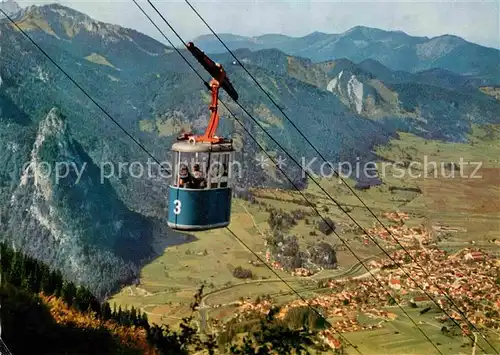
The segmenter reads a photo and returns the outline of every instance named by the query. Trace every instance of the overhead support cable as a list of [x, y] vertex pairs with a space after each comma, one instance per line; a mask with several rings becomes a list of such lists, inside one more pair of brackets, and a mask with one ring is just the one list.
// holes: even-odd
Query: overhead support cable
[[[224, 42], [220, 37], [212, 28], [196, 9], [188, 0], [184, 0], [186, 3], [207, 27], [235, 60], [249, 76], [264, 93], [272, 103], [282, 114], [286, 119], [296, 130], [301, 136], [313, 149], [325, 163], [330, 164], [326, 159], [313, 144], [302, 131], [288, 116], [267, 91], [247, 69], [243, 63], [238, 59], [234, 53]], [[432, 277], [429, 274], [399, 241], [390, 230], [378, 217], [372, 210], [336, 170], [331, 166], [332, 170], [347, 187], [350, 191], [361, 203], [376, 220], [385, 230], [398, 245], [424, 273], [427, 278]], [[495, 347], [491, 344], [485, 336], [468, 318], [465, 313], [453, 300], [442, 287], [441, 287], [435, 282], [432, 283], [437, 288], [473, 329], [481, 335], [481, 336], [494, 351], [498, 354], [498, 352]], [[333, 199], [327, 191], [317, 184], [328, 197], [333, 201]], [[350, 214], [346, 211], [344, 211], [350, 218]]]
[[[149, 21], [152, 23], [167, 41], [177, 52], [186, 62], [198, 77], [202, 80], [205, 85], [209, 88], [208, 84], [202, 76], [198, 72], [189, 62], [185, 56], [175, 47], [171, 41], [144, 10], [136, 1], [137, 0], [132, 0]], [[341, 333], [336, 330], [326, 318], [318, 310], [313, 307], [306, 301], [309, 307], [318, 315], [337, 333], [343, 338], [346, 343], [356, 349], [356, 350], [360, 355], [362, 353], [344, 337]], [[254, 255], [261, 260], [260, 256], [253, 251], [239, 238], [235, 234], [229, 227], [225, 228], [243, 245]], [[268, 265], [264, 263], [274, 274], [290, 288], [296, 294], [304, 301], [306, 300], [282, 278]], [[234, 118], [242, 127], [256, 143], [257, 141], [239, 119], [231, 112], [231, 114]], [[220, 100], [219, 101], [229, 110], [226, 104]]]
[[[365, 268], [367, 271], [382, 288], [385, 288], [381, 281], [376, 278], [368, 267], [363, 262], [352, 250], [344, 240], [336, 233], [335, 229], [319, 212], [315, 207], [305, 196], [297, 186], [279, 166], [277, 167], [294, 187], [310, 205], [329, 227], [333, 230], [336, 235], [345, 245], [349, 250]], [[255, 123], [268, 135], [271, 139], [276, 144], [300, 167], [300, 164], [271, 136], [269, 134], [251, 114], [237, 101], [236, 102], [238, 105], [251, 119]], [[396, 303], [401, 310], [419, 330], [426, 339], [431, 343], [438, 353], [443, 354], [440, 350], [430, 339], [404, 309], [396, 300], [389, 291], [386, 291], [390, 297], [396, 301]], [[274, 160], [249, 132], [244, 125], [240, 122], [232, 111], [223, 100], [219, 100], [237, 122], [241, 125], [254, 141], [274, 163]], [[174, 46], [171, 41], [158, 27], [150, 17], [135, 0], [133, 0], [136, 5], [154, 25], [182, 58], [187, 62], [189, 62], [180, 51], [179, 49]], [[188, 46], [177, 32], [153, 4], [148, 0], [148, 2], [151, 6], [163, 20], [180, 41], [188, 48]], [[386, 255], [392, 258], [384, 249], [379, 246]], [[205, 82], [201, 75], [195, 71], [196, 74]], [[305, 173], [311, 178], [313, 177], [307, 172]]]
[[[30, 37], [21, 29], [17, 26], [27, 39], [39, 50], [48, 59], [78, 88], [102, 111], [114, 122], [137, 144], [156, 162], [161, 166], [158, 159], [157, 159], [120, 125], [113, 117], [86, 92], [69, 74], [65, 71]], [[228, 228], [231, 234], [256, 256], [259, 258], [259, 256], [246, 245], [233, 231]], [[322, 314], [309, 304], [309, 307], [315, 312], [322, 318], [324, 319], [326, 324], [332, 326], [328, 321]], [[278, 274], [278, 278], [286, 284], [294, 293], [298, 294], [298, 292], [292, 287], [282, 278]], [[358, 353], [362, 355], [360, 351], [353, 345], [340, 333], [334, 329], [345, 340], [347, 344], [355, 348]], [[15, 26], [17, 24], [1, 9], [0, 10]], [[4, 351], [7, 348], [0, 338], [0, 348], [4, 347]], [[191, 68], [197, 73], [195, 69], [188, 63]], [[204, 82], [208, 88], [208, 83]]]

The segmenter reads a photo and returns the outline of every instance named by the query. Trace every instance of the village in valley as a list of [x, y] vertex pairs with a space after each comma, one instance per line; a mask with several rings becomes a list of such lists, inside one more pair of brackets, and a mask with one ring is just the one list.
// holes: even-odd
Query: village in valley
[[[410, 228], [403, 224], [410, 216], [406, 213], [391, 212], [383, 214], [385, 218], [399, 224], [383, 228], [372, 228], [368, 233], [381, 243], [385, 242], [384, 248], [391, 251], [388, 256], [363, 264], [368, 268], [363, 275], [344, 279], [321, 280], [319, 288], [328, 288], [331, 292], [306, 300], [295, 300], [282, 306], [277, 317], [283, 319], [291, 309], [299, 307], [313, 307], [320, 310], [321, 314], [329, 319], [339, 319], [332, 322], [332, 328], [321, 332], [321, 337], [327, 345], [337, 350], [343, 347], [337, 333], [354, 332], [382, 328], [384, 323], [401, 316], [391, 312], [399, 307], [419, 308], [422, 315], [432, 308], [436, 309], [434, 319], [442, 332], [448, 332], [455, 327], [463, 338], [472, 335], [473, 326], [479, 329], [486, 328], [496, 331], [500, 330], [500, 276], [499, 272], [500, 260], [493, 255], [473, 248], [465, 248], [455, 253], [448, 253], [438, 248], [434, 243], [432, 235], [440, 235], [422, 227]], [[246, 315], [257, 311], [266, 315], [274, 304], [271, 300], [264, 298], [256, 302], [247, 300], [240, 302], [234, 317], [244, 319]], [[313, 276], [315, 271], [302, 267], [291, 271], [291, 275], [305, 277]], [[271, 261], [269, 250], [266, 254], [267, 261], [277, 270], [284, 271], [279, 262]], [[360, 314], [372, 320], [368, 322], [359, 321]]]

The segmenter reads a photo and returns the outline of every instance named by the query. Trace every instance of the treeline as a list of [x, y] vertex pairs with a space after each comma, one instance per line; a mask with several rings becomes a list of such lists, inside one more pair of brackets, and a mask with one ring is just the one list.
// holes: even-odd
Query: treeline
[[118, 325], [130, 326], [134, 325], [149, 330], [149, 324], [147, 315], [134, 308], [122, 310], [120, 305], [117, 310], [115, 304], [112, 310], [108, 302], [101, 303], [85, 288], [64, 280], [62, 274], [58, 271], [51, 271], [47, 265], [13, 250], [4, 243], [0, 243], [0, 248], [1, 280], [19, 289], [35, 294], [42, 292], [48, 296], [55, 296], [62, 299], [68, 306], [73, 307], [82, 312], [92, 311], [98, 319], [105, 320], [114, 320]]
[[6, 344], [11, 353], [16, 355], [47, 354], [56, 355], [69, 354], [111, 354], [152, 355], [156, 354], [154, 347], [149, 344], [145, 336], [131, 328], [117, 326], [113, 329], [104, 325], [99, 321], [94, 320], [90, 314], [84, 314], [66, 306], [62, 300], [54, 297], [50, 299], [39, 295], [31, 294], [3, 281], [0, 290], [2, 333], [2, 339]]

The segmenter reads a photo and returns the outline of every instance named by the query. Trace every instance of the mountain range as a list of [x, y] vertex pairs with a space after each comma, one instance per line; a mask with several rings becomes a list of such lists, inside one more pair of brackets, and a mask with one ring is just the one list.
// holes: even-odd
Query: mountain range
[[[254, 37], [247, 37], [228, 34], [218, 34], [230, 50], [246, 48], [252, 50], [277, 49], [289, 55], [303, 57], [319, 62], [335, 59], [347, 59], [354, 62], [360, 62], [370, 58], [394, 70], [401, 70], [411, 72], [415, 72], [439, 68], [469, 77], [480, 79], [484, 85], [489, 84], [500, 84], [499, 50], [469, 42], [459, 37], [451, 35], [444, 35], [432, 38], [411, 36], [401, 31], [388, 31], [362, 26], [356, 26], [341, 34], [331, 34], [315, 32], [303, 37], [294, 37], [270, 34]], [[212, 35], [203, 35], [194, 40], [206, 53], [221, 53], [226, 52], [226, 48]]]
[[[389, 129], [396, 127], [400, 130], [408, 131], [430, 139], [443, 139], [449, 141], [465, 141], [472, 124], [482, 124], [499, 121], [498, 101], [480, 91], [481, 80], [474, 77], [466, 77], [440, 68], [414, 73], [393, 70], [372, 59], [366, 59], [358, 64], [346, 59], [332, 60], [316, 63], [309, 59], [289, 56], [276, 49], [270, 49], [253, 52], [247, 49], [241, 49], [234, 52], [237, 58], [247, 67], [264, 68], [279, 75], [286, 75], [334, 94], [349, 109], [360, 116], [375, 120]], [[231, 59], [228, 54], [212, 55], [223, 62], [226, 57], [226, 63]]]
[[[190, 241], [165, 227], [168, 180], [157, 174], [158, 166], [153, 164], [153, 174], [139, 174], [129, 167], [133, 161], [146, 168], [148, 156], [6, 19], [0, 19], [0, 219], [0, 235], [2, 240], [64, 272], [67, 278], [85, 285], [100, 297], [104, 297], [121, 284], [137, 278], [141, 266], [156, 255], [156, 246]], [[487, 78], [497, 75], [489, 63], [499, 54], [481, 46], [484, 55], [475, 69], [462, 74], [445, 66], [424, 69], [428, 59], [394, 66], [388, 64], [401, 60], [400, 50], [385, 46], [385, 60], [373, 59], [382, 54], [381, 37], [391, 44], [409, 36], [398, 33], [383, 33], [353, 58], [328, 57], [318, 43], [326, 35], [318, 33], [302, 44], [302, 57], [292, 55], [284, 49], [293, 47], [288, 36], [264, 36], [266, 43], [275, 43], [272, 48], [263, 49], [246, 45], [235, 51], [236, 55], [279, 106], [325, 157], [332, 162], [376, 159], [373, 148], [397, 137], [397, 131], [408, 131], [429, 138], [451, 141], [464, 141], [473, 124], [499, 123], [500, 102], [479, 90]], [[10, 1], [15, 22], [123, 127], [160, 161], [170, 160], [170, 147], [181, 130], [202, 131], [208, 122], [209, 91], [174, 49], [134, 30], [97, 21], [84, 14], [57, 4], [17, 9]], [[285, 178], [273, 168], [255, 165], [262, 152], [253, 139], [274, 156], [284, 154], [235, 102], [222, 93], [221, 98], [238, 119], [239, 123], [222, 107], [219, 134], [232, 136], [237, 151], [235, 158], [242, 163], [242, 175], [235, 180], [239, 190], [258, 185], [292, 188]], [[223, 65], [239, 95], [241, 106], [295, 158], [314, 158], [314, 152], [229, 53], [219, 53], [211, 57]], [[54, 181], [53, 176], [42, 178], [41, 161], [55, 169], [57, 161], [71, 167], [63, 182]], [[303, 189], [307, 181], [288, 159], [286, 171], [297, 186]], [[209, 77], [187, 50], [181, 52], [206, 81]], [[208, 36], [194, 43], [208, 52]], [[312, 60], [314, 43], [325, 61]], [[352, 38], [340, 41], [346, 46], [358, 36], [351, 30]], [[481, 47], [469, 43], [462, 50]], [[439, 58], [432, 63], [446, 63]], [[239, 122], [252, 134], [247, 134]]]

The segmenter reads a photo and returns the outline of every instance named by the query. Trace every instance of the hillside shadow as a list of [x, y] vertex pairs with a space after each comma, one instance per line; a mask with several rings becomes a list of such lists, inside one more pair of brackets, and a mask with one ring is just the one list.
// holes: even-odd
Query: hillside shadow
[[168, 226], [166, 221], [156, 219], [153, 221], [154, 227], [151, 243], [153, 250], [153, 260], [157, 258], [162, 256], [167, 248], [173, 247], [181, 245], [198, 241], [199, 239], [190, 233], [184, 232], [180, 232], [172, 229]]
[[14, 103], [11, 99], [4, 95], [5, 94], [0, 93], [0, 122], [4, 120], [9, 123], [13, 123], [18, 124], [24, 127], [29, 126], [32, 122], [31, 118]]
[[[166, 221], [159, 218], [147, 217], [137, 212], [130, 210], [121, 199], [116, 190], [107, 178], [102, 183], [98, 180], [101, 173], [100, 167], [94, 163], [92, 159], [77, 141], [73, 140], [72, 142], [78, 154], [87, 165], [86, 169], [87, 175], [93, 180], [92, 187], [96, 190], [87, 197], [97, 198], [100, 202], [106, 201], [107, 209], [114, 208], [125, 220], [122, 235], [114, 247], [114, 253], [118, 256], [135, 263], [141, 268], [159, 257], [161, 257], [167, 248], [194, 242], [198, 240], [194, 235], [187, 233], [182, 233], [169, 228]], [[101, 218], [116, 218], [115, 214], [109, 215], [107, 211], [101, 215]], [[101, 209], [104, 205], [101, 203], [93, 207]], [[136, 236], [131, 238], [130, 234]]]

